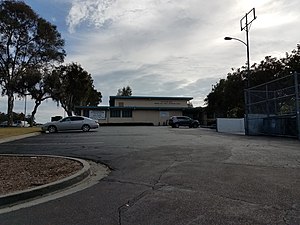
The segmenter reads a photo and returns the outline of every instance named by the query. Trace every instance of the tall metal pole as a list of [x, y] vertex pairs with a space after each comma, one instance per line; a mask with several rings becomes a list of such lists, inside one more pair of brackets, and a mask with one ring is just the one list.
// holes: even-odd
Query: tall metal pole
[[[240, 23], [241, 31], [245, 30], [246, 34], [246, 38], [247, 56], [247, 89], [250, 88], [250, 52], [249, 35], [249, 27], [253, 21], [257, 18], [255, 12], [255, 8], [253, 8], [247, 13], [245, 15], [240, 21]], [[253, 15], [252, 19], [251, 16], [249, 21], [249, 17], [252, 13]]]
[[[250, 52], [249, 48], [250, 50], [249, 41], [249, 28], [247, 24], [246, 29], [246, 40], [247, 56], [247, 89], [250, 88]], [[248, 20], [246, 15], [246, 23], [248, 23]]]
[[[246, 32], [246, 42], [243, 41], [237, 38], [227, 37], [223, 38], [226, 40], [236, 40], [242, 43], [246, 46], [247, 54], [247, 71], [246, 82], [244, 91], [245, 109], [245, 134], [249, 136], [249, 115], [248, 115], [250, 111], [250, 101], [251, 101], [249, 93], [250, 83], [250, 59], [249, 32], [249, 25], [257, 18], [255, 14], [255, 8], [253, 8], [247, 13], [245, 15], [240, 21], [240, 23], [241, 31], [245, 30]], [[253, 14], [253, 16], [249, 21], [248, 17], [252, 14]]]
[[246, 35], [246, 40], [247, 58], [247, 83], [245, 93], [245, 130], [245, 134], [248, 135], [249, 135], [249, 115], [250, 109], [249, 111], [250, 105], [250, 94], [249, 90], [250, 86], [250, 59], [249, 42], [249, 34], [248, 17], [246, 13], [246, 29], [245, 27]]
[[300, 90], [299, 79], [299, 75], [296, 71], [294, 74], [295, 85], [295, 89], [296, 99], [295, 97], [296, 105], [296, 117], [297, 121], [296, 125], [297, 123], [298, 138], [300, 141], [300, 95], [299, 97], [300, 93], [299, 94]]
[[25, 125], [26, 121], [25, 123], [26, 119], [27, 107], [27, 96], [25, 93], [25, 99], [24, 112], [24, 128], [25, 126]]
[[[251, 24], [256, 18], [255, 12], [255, 8], [253, 8], [247, 13], [245, 15], [240, 21], [241, 29], [241, 31], [245, 30], [246, 32], [246, 38], [247, 58], [247, 80], [245, 92], [245, 134], [248, 135], [250, 134], [249, 123], [250, 104], [250, 100], [251, 102], [249, 87], [250, 89], [250, 56], [249, 33], [249, 27]], [[250, 15], [253, 14], [253, 17], [249, 20], [248, 16]]]

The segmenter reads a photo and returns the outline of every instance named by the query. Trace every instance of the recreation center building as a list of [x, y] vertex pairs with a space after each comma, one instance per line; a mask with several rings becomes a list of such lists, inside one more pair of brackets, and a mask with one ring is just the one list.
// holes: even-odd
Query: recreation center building
[[192, 108], [190, 101], [194, 98], [190, 97], [164, 97], [142, 96], [110, 96], [109, 102], [109, 106], [80, 106], [76, 107], [76, 114], [88, 117], [97, 120], [101, 125], [109, 124], [113, 125], [130, 124], [153, 125], [157, 126], [162, 125], [167, 125], [168, 120], [172, 116], [182, 116], [185, 112]]

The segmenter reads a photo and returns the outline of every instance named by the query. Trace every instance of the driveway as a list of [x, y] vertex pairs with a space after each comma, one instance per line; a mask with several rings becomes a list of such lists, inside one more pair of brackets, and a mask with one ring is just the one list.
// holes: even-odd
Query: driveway
[[88, 188], [60, 198], [7, 213], [0, 214], [0, 225], [164, 225], [230, 225], [300, 225], [300, 142], [293, 139], [287, 139], [267, 137], [251, 137], [221, 134], [209, 129], [192, 129], [184, 128], [174, 129], [167, 127], [101, 127], [98, 131], [86, 133], [81, 132], [46, 134], [0, 145], [0, 153], [19, 153], [54, 154], [89, 159], [107, 164], [112, 170], [109, 176]]

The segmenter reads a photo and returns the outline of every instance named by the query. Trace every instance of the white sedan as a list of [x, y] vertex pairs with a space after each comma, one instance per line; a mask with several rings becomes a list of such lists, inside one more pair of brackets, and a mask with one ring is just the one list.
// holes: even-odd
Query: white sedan
[[52, 133], [60, 131], [73, 130], [81, 130], [85, 132], [89, 131], [91, 129], [95, 129], [99, 127], [99, 126], [98, 122], [92, 119], [86, 117], [80, 116], [70, 116], [61, 119], [57, 121], [49, 122], [41, 126], [42, 131]]

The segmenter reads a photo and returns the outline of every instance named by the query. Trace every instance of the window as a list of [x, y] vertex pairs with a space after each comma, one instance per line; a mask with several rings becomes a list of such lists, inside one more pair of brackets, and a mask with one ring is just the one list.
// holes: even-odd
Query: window
[[121, 110], [111, 110], [110, 113], [110, 117], [121, 117]]
[[127, 118], [132, 117], [132, 110], [123, 110], [122, 113], [122, 117], [123, 117]]
[[81, 117], [71, 117], [71, 121], [80, 121], [85, 119]]
[[70, 117], [67, 117], [62, 120], [60, 121], [63, 122], [71, 121]]
[[124, 107], [124, 102], [119, 102], [119, 107]]
[[83, 116], [88, 117], [89, 117], [89, 110], [83, 110]]

